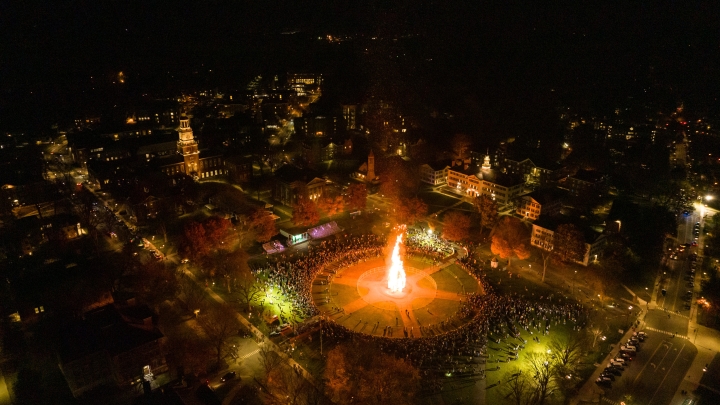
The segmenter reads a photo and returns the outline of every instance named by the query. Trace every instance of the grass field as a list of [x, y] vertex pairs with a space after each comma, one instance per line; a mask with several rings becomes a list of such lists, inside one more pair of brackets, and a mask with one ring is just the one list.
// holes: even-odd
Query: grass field
[[422, 192], [418, 194], [418, 197], [425, 202], [428, 206], [428, 214], [432, 214], [443, 209], [448, 207], [458, 202], [460, 200], [438, 193], [429, 191], [427, 192]]
[[[395, 303], [391, 299], [370, 304], [364, 303], [362, 297], [368, 292], [357, 288], [356, 279], [369, 271], [384, 265], [383, 260], [375, 260], [353, 266], [339, 272], [336, 281], [327, 286], [321, 285], [314, 285], [314, 298], [329, 296], [323, 291], [327, 288], [331, 302], [322, 308], [331, 312], [333, 307], [356, 308], [348, 311], [345, 315], [339, 314], [334, 315], [335, 321], [352, 330], [365, 333], [382, 335], [384, 326], [402, 326], [403, 315], [399, 312]], [[439, 290], [457, 294], [457, 300], [423, 297], [419, 297], [412, 301], [413, 313], [419, 326], [431, 326], [447, 320], [455, 315], [460, 306], [460, 295], [463, 291], [474, 292], [478, 289], [476, 280], [456, 265], [451, 265], [422, 278], [418, 283], [419, 287]], [[433, 263], [415, 258], [406, 258], [406, 267], [421, 270], [429, 270]]]
[[[505, 359], [507, 355], [500, 354], [507, 350], [507, 342], [496, 343], [488, 342], [488, 355], [493, 355], [488, 360], [486, 366], [486, 404], [503, 403], [501, 381], [510, 371], [514, 373], [516, 368], [521, 370], [525, 367], [524, 360], [529, 352], [541, 352], [549, 350], [547, 346], [552, 338], [562, 338], [577, 332], [573, 330], [571, 323], [560, 323], [551, 327], [549, 335], [539, 335], [533, 330], [533, 335], [526, 331], [521, 329], [521, 338], [527, 341], [525, 348], [519, 352], [519, 360], [507, 362], [502, 361], [498, 362], [498, 357]], [[510, 294], [518, 294], [531, 302], [548, 303], [548, 296], [553, 298], [549, 301], [554, 303], [575, 301], [572, 297], [568, 297], [566, 293], [518, 276], [514, 272], [511, 277], [507, 271], [492, 270], [487, 273], [488, 280], [494, 288], [495, 293], [503, 295]], [[609, 338], [607, 342], [599, 342], [595, 348], [590, 348], [586, 356], [581, 362], [585, 365], [575, 377], [579, 383], [585, 380], [591, 373], [593, 368], [592, 364], [605, 356], [609, 350], [610, 341], [618, 329], [622, 327], [625, 319], [624, 312], [607, 306], [601, 310], [605, 317], [606, 327], [606, 333]], [[600, 310], [593, 306], [590, 311], [595, 314]], [[513, 344], [521, 344], [520, 340], [512, 339]], [[539, 344], [532, 340], [533, 337], [539, 337]]]

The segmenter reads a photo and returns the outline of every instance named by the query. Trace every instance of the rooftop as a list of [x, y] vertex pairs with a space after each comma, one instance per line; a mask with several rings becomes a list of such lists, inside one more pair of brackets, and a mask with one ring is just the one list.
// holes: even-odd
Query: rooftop
[[451, 165], [451, 161], [449, 160], [442, 160], [434, 162], [426, 163], [429, 167], [435, 171], [443, 170], [444, 168], [452, 166]]
[[583, 232], [586, 243], [593, 243], [602, 234], [595, 230], [579, 218], [574, 218], [566, 216], [553, 216], [553, 217], [541, 214], [539, 218], [535, 221], [533, 225], [554, 231], [556, 230], [558, 226], [565, 224], [572, 224], [578, 227]]
[[275, 178], [285, 183], [293, 183], [299, 181], [307, 183], [311, 181], [316, 178], [321, 178], [319, 174], [315, 171], [311, 169], [307, 168], [301, 168], [297, 166], [289, 164], [286, 164], [281, 167], [275, 171]]
[[560, 200], [568, 194], [564, 191], [556, 188], [547, 188], [545, 189], [539, 189], [528, 194], [527, 195], [542, 205], [551, 203]]
[[581, 169], [576, 172], [576, 174], [570, 177], [583, 181], [591, 183], [597, 183], [603, 180], [604, 175], [594, 170], [589, 170]]
[[545, 154], [540, 153], [535, 150], [523, 150], [512, 151], [506, 159], [518, 162], [522, 162], [528, 160], [532, 162], [535, 167], [551, 170], [556, 170], [561, 169], [562, 165]]
[[479, 179], [493, 183], [505, 187], [512, 187], [520, 184], [524, 184], [524, 180], [519, 176], [503, 173], [493, 169], [482, 169], [472, 162], [466, 169], [464, 166], [458, 165], [451, 167], [450, 170], [469, 176], [474, 176]]
[[58, 351], [61, 361], [66, 363], [97, 352], [105, 351], [112, 357], [161, 338], [163, 334], [156, 329], [148, 330], [132, 326], [125, 322], [113, 303], [85, 313], [85, 320], [74, 320], [64, 323], [61, 328]]

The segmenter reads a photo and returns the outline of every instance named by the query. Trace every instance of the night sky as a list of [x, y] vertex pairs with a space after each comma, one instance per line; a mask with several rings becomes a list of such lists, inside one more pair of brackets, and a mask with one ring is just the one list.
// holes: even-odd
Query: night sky
[[[720, 90], [720, 5], [715, 1], [560, 1], [556, 2], [516, 1], [489, 2], [469, 1], [310, 1], [273, 1], [194, 2], [102, 1], [3, 2], [0, 7], [0, 129], [42, 128], [98, 106], [127, 102], [143, 95], [162, 96], [199, 88], [243, 88], [254, 75], [313, 70], [326, 75], [338, 98], [364, 99], [375, 76], [399, 77], [421, 102], [423, 110], [465, 114], [490, 131], [499, 131], [508, 119], [524, 123], [526, 132], [553, 125], [547, 119], [559, 105], [571, 105], [575, 108], [608, 111], [629, 97], [668, 106], [681, 100], [701, 111], [716, 112]], [[351, 35], [355, 40], [331, 46], [316, 37], [327, 35]], [[111, 83], [120, 70], [128, 76], [127, 85], [119, 89]], [[364, 50], [369, 48], [380, 61], [380, 66]]]

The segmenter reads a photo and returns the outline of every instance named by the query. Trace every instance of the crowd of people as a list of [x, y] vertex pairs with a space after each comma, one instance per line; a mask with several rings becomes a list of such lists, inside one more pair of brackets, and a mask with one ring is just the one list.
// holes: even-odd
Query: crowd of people
[[[484, 378], [484, 368], [479, 365], [489, 362], [511, 361], [518, 358], [518, 353], [527, 343], [520, 335], [521, 329], [531, 334], [536, 342], [550, 333], [553, 326], [569, 322], [578, 330], [585, 326], [587, 314], [581, 305], [545, 297], [538, 303], [516, 294], [506, 295], [495, 294], [492, 287], [486, 280], [483, 264], [469, 256], [456, 259], [456, 264], [474, 277], [482, 288], [480, 292], [466, 294], [455, 316], [437, 325], [422, 327], [417, 335], [402, 331], [396, 326], [380, 326], [373, 331], [383, 329], [382, 336], [356, 332], [330, 320], [323, 323], [322, 332], [325, 339], [340, 342], [350, 340], [360, 341], [374, 346], [385, 352], [412, 362], [427, 377], [450, 374], [470, 378]], [[388, 240], [376, 235], [344, 236], [323, 242], [306, 253], [280, 257], [273, 263], [253, 270], [267, 288], [272, 287], [280, 291], [287, 300], [291, 301], [300, 315], [308, 317], [321, 313], [311, 295], [313, 282], [323, 282], [324, 278], [320, 274], [381, 256]], [[448, 244], [440, 240], [434, 241], [421, 231], [409, 230], [405, 244], [408, 253], [419, 253], [434, 260], [447, 259]], [[487, 353], [488, 341], [499, 346], [490, 348], [501, 353]], [[332, 307], [337, 312], [343, 309]]]
[[451, 256], [454, 252], [453, 246], [433, 233], [426, 232], [422, 229], [411, 228], [407, 230], [404, 242], [408, 254], [434, 258], [439, 260], [443, 260]]
[[311, 294], [312, 284], [318, 274], [327, 265], [331, 263], [339, 263], [347, 266], [363, 260], [381, 256], [386, 240], [376, 235], [348, 236], [325, 241], [303, 254], [280, 255], [276, 260], [264, 266], [255, 267], [252, 270], [267, 296], [270, 289], [276, 289], [284, 299], [292, 303], [292, 312], [302, 318], [308, 318], [319, 313]]

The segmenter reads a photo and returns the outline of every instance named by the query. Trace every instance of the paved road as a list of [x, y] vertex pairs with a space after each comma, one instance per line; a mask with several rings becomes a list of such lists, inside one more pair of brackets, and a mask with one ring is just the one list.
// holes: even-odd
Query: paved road
[[688, 243], [692, 243], [694, 239], [693, 228], [696, 223], [701, 221], [701, 213], [696, 210], [691, 214], [687, 216], [683, 215], [678, 222], [678, 234], [677, 239], [680, 244]]
[[674, 333], [681, 336], [687, 336], [689, 332], [688, 323], [688, 318], [682, 315], [677, 315], [659, 308], [655, 309], [652, 309], [648, 311], [644, 318], [645, 324], [646, 327], [664, 331], [670, 334]]
[[[663, 273], [660, 287], [666, 290], [665, 297], [658, 293], [657, 300], [658, 307], [687, 316], [690, 315], [691, 308], [687, 304], [692, 301], [686, 298], [686, 292], [694, 290], [687, 282], [694, 278], [688, 276], [687, 272], [690, 268], [689, 254], [697, 252], [697, 247], [692, 247], [677, 255], [678, 260], [670, 260], [667, 254], [667, 268]], [[700, 214], [696, 211], [688, 216], [682, 216], [679, 221], [677, 237], [671, 247], [674, 249], [683, 244], [692, 243], [694, 239], [694, 225], [702, 220]]]
[[692, 289], [688, 284], [686, 271], [689, 269], [689, 261], [686, 253], [683, 253], [678, 256], [678, 260], [668, 260], [668, 266], [663, 275], [666, 279], [660, 286], [666, 290], [666, 296], [659, 294], [657, 300], [658, 307], [666, 309], [672, 312], [678, 312], [686, 316], [689, 316], [689, 308], [685, 309], [685, 295], [687, 291]]
[[634, 360], [630, 362], [621, 376], [617, 377], [612, 387], [606, 391], [606, 398], [616, 402], [626, 401], [632, 397], [632, 404], [645, 405], [665, 405], [669, 403], [697, 353], [695, 346], [686, 339], [679, 337], [674, 337], [658, 332], [648, 331], [649, 337], [645, 342], [641, 343], [640, 350]]

